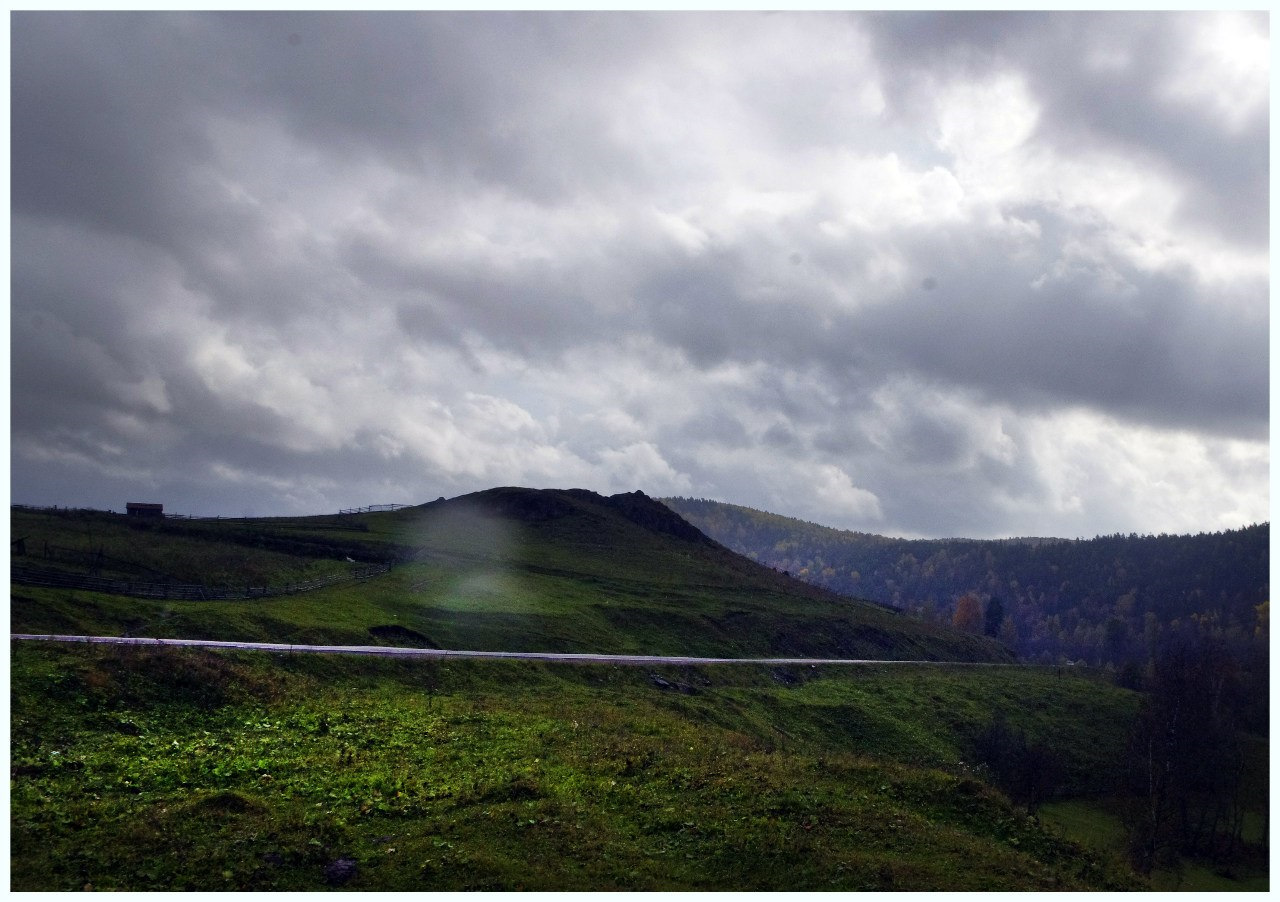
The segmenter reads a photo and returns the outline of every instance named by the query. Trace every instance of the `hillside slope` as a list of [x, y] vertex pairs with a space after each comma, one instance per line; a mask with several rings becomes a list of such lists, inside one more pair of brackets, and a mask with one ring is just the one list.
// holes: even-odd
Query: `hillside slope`
[[971, 592], [987, 604], [997, 598], [1008, 623], [1001, 624], [1001, 637], [1027, 660], [1083, 659], [1095, 664], [1144, 665], [1156, 643], [1168, 633], [1208, 627], [1243, 659], [1265, 646], [1269, 571], [1269, 524], [1194, 536], [1105, 536], [1092, 539], [906, 540], [834, 529], [745, 507], [698, 499], [669, 498], [663, 502], [708, 535], [740, 554], [836, 591], [867, 597], [939, 621], [950, 622], [957, 598]]
[[[1067, 890], [1143, 888], [1113, 856], [1091, 853], [1050, 833], [987, 784], [973, 762], [974, 742], [995, 710], [1008, 710], [1033, 737], [1056, 740], [1064, 770], [1102, 787], [1134, 707], [1133, 694], [1049, 670], [933, 667], [796, 668], [789, 673], [749, 666], [644, 669], [591, 665], [539, 665], [508, 661], [427, 663], [174, 649], [132, 650], [16, 643], [13, 648], [11, 880], [16, 890], [387, 891], [492, 890]], [[1064, 720], [1081, 725], [1062, 735]]]
[[122, 572], [133, 566], [150, 568], [189, 582], [250, 580], [234, 571], [240, 560], [260, 583], [283, 585], [300, 575], [341, 573], [371, 562], [390, 562], [393, 568], [382, 576], [296, 594], [223, 601], [165, 601], [23, 586], [13, 592], [12, 621], [14, 630], [257, 640], [359, 644], [372, 642], [489, 650], [754, 656], [799, 656], [976, 661], [1011, 660], [1011, 655], [995, 642], [933, 625], [790, 578], [726, 550], [658, 502], [638, 492], [605, 497], [583, 490], [540, 490], [506, 487], [399, 510], [350, 516], [230, 521], [165, 521], [141, 524], [116, 515], [13, 513], [15, 534], [21, 530], [31, 548], [82, 549], [50, 561], [68, 570], [97, 556]]

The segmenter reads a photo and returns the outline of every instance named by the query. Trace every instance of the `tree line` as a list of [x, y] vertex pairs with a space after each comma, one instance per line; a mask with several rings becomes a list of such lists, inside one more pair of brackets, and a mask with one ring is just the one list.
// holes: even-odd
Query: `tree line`
[[672, 498], [665, 502], [717, 542], [754, 560], [844, 594], [889, 604], [927, 619], [998, 637], [1028, 661], [1047, 663], [1079, 661], [1098, 666], [1147, 666], [1162, 639], [1175, 635], [1213, 633], [1236, 650], [1265, 640], [1268, 626], [1269, 523], [1201, 535], [1114, 535], [1085, 540], [1034, 538], [999, 540], [908, 540], [833, 529], [748, 508], [700, 499]]
[[[1130, 859], [1137, 870], [1147, 874], [1154, 868], [1177, 868], [1185, 857], [1207, 860], [1226, 868], [1244, 853], [1257, 855], [1268, 846], [1269, 814], [1265, 750], [1249, 750], [1257, 724], [1251, 722], [1253, 688], [1246, 671], [1219, 638], [1203, 634], [1193, 639], [1176, 638], [1165, 643], [1154, 661], [1126, 755], [1128, 802], [1124, 815]], [[1251, 811], [1262, 819], [1261, 842], [1245, 843], [1245, 821]]]

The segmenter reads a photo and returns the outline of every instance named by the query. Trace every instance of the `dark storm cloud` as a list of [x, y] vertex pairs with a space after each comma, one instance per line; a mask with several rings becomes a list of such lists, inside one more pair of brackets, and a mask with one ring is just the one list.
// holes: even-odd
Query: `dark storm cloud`
[[[543, 202], [579, 189], [582, 180], [623, 176], [627, 156], [609, 145], [594, 117], [599, 105], [578, 97], [593, 81], [593, 69], [618, 65], [644, 29], [608, 19], [571, 20], [567, 30], [540, 15], [266, 14], [205, 16], [168, 14], [16, 14], [13, 21], [13, 201], [16, 212], [76, 220], [171, 247], [194, 235], [221, 234], [243, 228], [245, 212], [225, 203], [201, 166], [213, 162], [234, 173], [289, 164], [258, 156], [276, 149], [266, 142], [241, 148], [250, 158], [218, 160], [214, 139], [222, 117], [253, 126], [260, 121], [281, 127], [322, 154], [352, 160], [372, 158], [413, 175], [468, 187], [489, 182]], [[602, 42], [592, 58], [581, 53], [594, 36]], [[556, 53], [571, 50], [575, 65], [565, 69]], [[581, 25], [598, 34], [576, 35]]]
[[1248, 285], [1242, 293], [1197, 294], [1184, 275], [1148, 274], [1117, 260], [1086, 261], [1056, 277], [1041, 279], [1058, 248], [1050, 247], [1044, 257], [1023, 262], [993, 260], [980, 235], [952, 235], [942, 241], [923, 241], [911, 250], [921, 269], [939, 273], [936, 290], [908, 292], [858, 316], [859, 340], [891, 358], [882, 364], [888, 371], [904, 367], [939, 380], [978, 388], [989, 397], [1023, 406], [1081, 404], [1151, 423], [1256, 436], [1265, 430], [1268, 414], [1267, 313], [1255, 301], [1266, 292], [1263, 284]]
[[709, 442], [716, 445], [733, 447], [746, 444], [749, 440], [749, 435], [742, 422], [738, 418], [723, 411], [713, 410], [700, 414], [680, 425], [679, 436], [691, 442]]
[[[515, 13], [493, 14], [342, 13], [322, 16], [283, 13], [271, 15], [228, 14], [217, 18], [218, 43], [231, 55], [227, 65], [245, 73], [223, 102], [276, 118], [302, 138], [325, 148], [354, 155], [371, 154], [409, 173], [483, 184], [494, 183], [541, 203], [557, 200], [600, 178], [621, 176], [630, 157], [611, 145], [597, 121], [598, 103], [588, 88], [599, 89], [600, 79], [644, 50], [647, 29], [642, 18]], [[580, 160], [585, 165], [563, 166], [566, 156]]]
[[465, 263], [455, 260], [405, 262], [388, 257], [378, 248], [362, 242], [350, 248], [346, 257], [351, 273], [360, 278], [362, 286], [394, 298], [397, 319], [409, 336], [460, 345], [468, 332], [484, 335], [496, 344], [529, 357], [557, 352], [582, 340], [577, 328], [589, 303], [571, 277], [542, 262], [514, 268]]
[[184, 50], [201, 48], [185, 32], [204, 30], [198, 19], [125, 14], [41, 15], [15, 13], [11, 25], [11, 197], [14, 213], [78, 222], [165, 245], [172, 234], [194, 226], [186, 211], [193, 199], [189, 165], [209, 155], [210, 148], [191, 113], [203, 106], [206, 78], [220, 74], [209, 69], [210, 57], [188, 59]]
[[[1268, 428], [1267, 269], [1268, 113], [1263, 82], [1204, 36], [1266, 35], [1266, 19], [1138, 14], [783, 15], [14, 13], [11, 24], [12, 228], [11, 371], [14, 499], [121, 506], [124, 494], [161, 492], [189, 509], [266, 512], [421, 499], [515, 481], [709, 495], [859, 528], [927, 534], [1054, 531], [1036, 517], [1074, 529], [1141, 528], [1145, 508], [1224, 525], [1267, 480], [1255, 465]], [[1180, 475], [1117, 491], [1153, 469]], [[1213, 65], [1236, 80], [1215, 94]]]
[[1020, 214], [1041, 224], [1043, 238], [1033, 252], [1011, 260], [996, 235], [977, 230], [933, 230], [901, 237], [906, 260], [933, 288], [926, 289], [914, 280], [907, 289], [866, 305], [842, 306], [810, 286], [772, 301], [746, 302], [751, 272], [747, 261], [728, 254], [654, 276], [643, 289], [655, 334], [683, 350], [694, 364], [707, 368], [729, 360], [767, 363], [786, 371], [818, 365], [826, 369], [832, 383], [850, 391], [903, 370], [980, 391], [987, 398], [1033, 409], [1080, 404], [1149, 423], [1255, 437], [1265, 433], [1268, 415], [1268, 323], [1263, 282], [1206, 293], [1184, 273], [1146, 273], [1120, 259], [1088, 259], [1052, 274], [1065, 240], [1075, 237], [1049, 211], [1020, 210]]

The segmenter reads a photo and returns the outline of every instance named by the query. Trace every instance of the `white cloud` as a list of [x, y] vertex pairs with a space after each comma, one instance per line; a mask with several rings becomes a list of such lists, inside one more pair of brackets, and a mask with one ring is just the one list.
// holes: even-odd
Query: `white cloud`
[[1193, 103], [1208, 109], [1230, 130], [1238, 130], [1264, 111], [1269, 101], [1269, 78], [1271, 58], [1268, 22], [1264, 13], [1222, 13], [1197, 18], [1189, 32], [1189, 47], [1172, 80], [1165, 85], [1162, 92], [1164, 97], [1180, 102]]
[[626, 486], [644, 487], [646, 493], [661, 494], [683, 494], [691, 489], [691, 481], [688, 475], [676, 471], [663, 457], [659, 450], [650, 442], [637, 442], [621, 448], [612, 448], [601, 451], [599, 456], [612, 487], [616, 487], [618, 491], [627, 491]]
[[1008, 163], [1011, 155], [1020, 149], [1033, 134], [1039, 117], [1039, 109], [1022, 78], [1015, 72], [996, 73], [981, 81], [960, 81], [937, 86], [937, 144], [943, 150], [953, 155], [965, 181], [972, 181], [998, 192], [1004, 183], [1004, 175], [1001, 171]]
[[854, 485], [850, 476], [840, 468], [833, 465], [825, 464], [817, 467], [805, 480], [812, 483], [811, 493], [814, 506], [828, 516], [841, 520], [874, 521], [883, 520], [883, 512], [878, 498], [874, 493]]
[[1026, 423], [1028, 449], [1047, 488], [1047, 502], [1053, 514], [1069, 515], [1061, 522], [1077, 524], [1079, 535], [1128, 531], [1182, 533], [1232, 528], [1269, 519], [1269, 450], [1266, 443], [1207, 438], [1181, 431], [1134, 428], [1084, 410], [1059, 413]]

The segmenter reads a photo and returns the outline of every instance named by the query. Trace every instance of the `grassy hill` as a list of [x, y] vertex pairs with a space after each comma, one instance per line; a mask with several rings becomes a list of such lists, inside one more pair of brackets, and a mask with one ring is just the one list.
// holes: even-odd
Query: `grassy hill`
[[[1146, 888], [1114, 848], [1088, 848], [1009, 801], [982, 749], [996, 722], [1052, 752], [1050, 793], [1068, 807], [1072, 828], [1097, 822], [1095, 798], [1114, 792], [1139, 696], [1071, 668], [901, 666], [635, 668], [510, 662], [442, 662], [14, 642], [11, 646], [11, 888], [17, 890], [409, 890], [526, 889], [549, 890], [1010, 890]], [[295, 584], [348, 577], [371, 564], [391, 563], [387, 573], [304, 592], [208, 601], [148, 599], [68, 587], [12, 585], [12, 630], [475, 648], [729, 655], [828, 655], [968, 661], [1007, 660], [1000, 646], [809, 586], [734, 555], [644, 495], [498, 489], [412, 508], [360, 515], [221, 521], [140, 521], [98, 512], [12, 512], [13, 536], [26, 539], [15, 565], [133, 584], [160, 580], [282, 593]]]
[[[15, 630], [185, 637], [351, 644], [411, 644], [460, 649], [741, 656], [869, 657], [967, 661], [1012, 661], [1000, 644], [902, 616], [877, 605], [845, 598], [762, 567], [717, 545], [662, 505], [638, 493], [605, 498], [590, 492], [503, 488], [396, 511], [349, 516], [235, 521], [145, 521], [102, 513], [59, 516], [31, 511], [14, 512], [13, 535], [25, 537], [30, 563], [73, 570], [102, 559], [101, 573], [162, 572], [177, 581], [209, 585], [285, 587], [293, 582], [348, 572], [371, 562], [393, 562], [392, 570], [371, 580], [337, 583], [314, 592], [240, 600], [197, 602], [136, 599], [83, 591], [22, 587], [14, 590], [12, 622]], [[43, 548], [67, 549], [42, 559]]]

